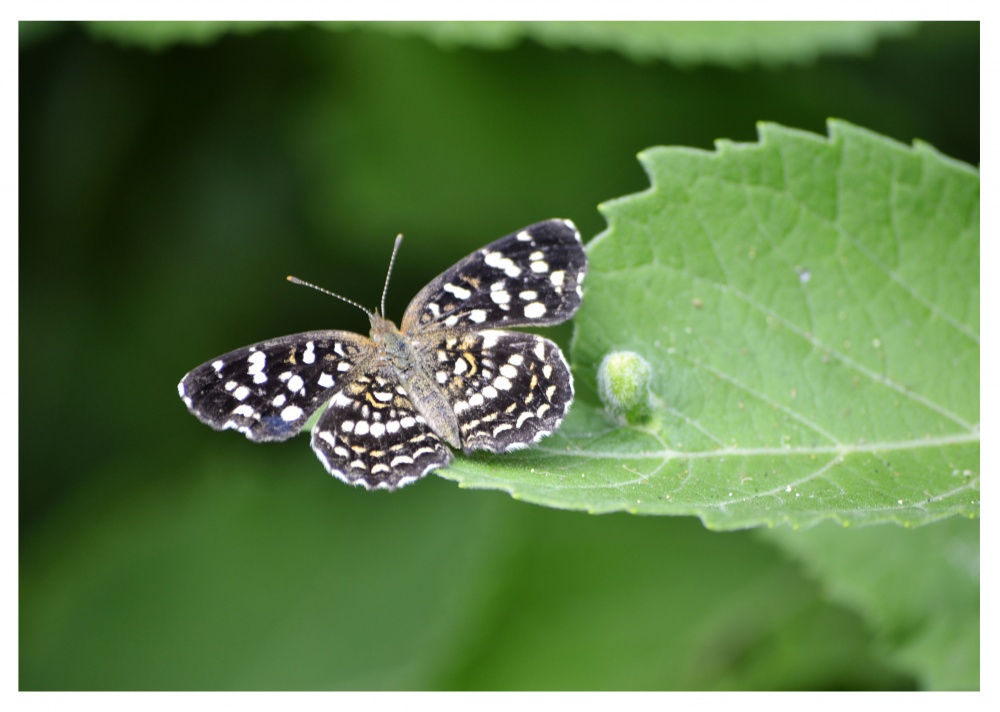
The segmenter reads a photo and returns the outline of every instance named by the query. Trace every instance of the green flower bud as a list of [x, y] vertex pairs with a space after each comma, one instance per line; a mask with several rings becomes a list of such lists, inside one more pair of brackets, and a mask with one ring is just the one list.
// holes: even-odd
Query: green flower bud
[[648, 361], [638, 354], [630, 351], [612, 352], [603, 359], [599, 367], [597, 377], [598, 393], [607, 412], [619, 422], [633, 424], [643, 421], [651, 415], [651, 402], [650, 385], [652, 369]]

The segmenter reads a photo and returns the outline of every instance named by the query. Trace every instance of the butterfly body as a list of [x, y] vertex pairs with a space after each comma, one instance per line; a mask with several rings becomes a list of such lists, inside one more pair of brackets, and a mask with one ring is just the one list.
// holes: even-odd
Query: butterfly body
[[413, 404], [432, 430], [454, 448], [461, 448], [458, 420], [444, 390], [430, 376], [433, 365], [432, 353], [419, 347], [432, 343], [436, 339], [426, 339], [415, 342], [411, 341], [390, 321], [375, 313], [371, 317], [371, 338], [376, 352], [383, 354], [387, 363], [394, 373]]

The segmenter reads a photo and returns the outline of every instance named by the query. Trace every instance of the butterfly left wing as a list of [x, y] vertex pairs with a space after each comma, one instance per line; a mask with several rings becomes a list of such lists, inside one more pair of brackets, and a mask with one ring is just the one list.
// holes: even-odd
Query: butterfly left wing
[[579, 308], [582, 297], [581, 285], [587, 271], [587, 261], [578, 230], [570, 220], [553, 219], [532, 225], [498, 240], [464, 258], [429, 283], [410, 303], [401, 323], [401, 331], [405, 334], [437, 327], [469, 329], [534, 325], [541, 326], [560, 323], [571, 317]]
[[447, 465], [454, 458], [450, 450], [417, 410], [395, 375], [387, 365], [382, 364], [365, 373], [356, 373], [331, 400], [312, 432], [311, 444], [318, 457], [330, 473], [348, 484], [361, 485], [368, 489], [396, 489], [424, 476], [433, 469]]
[[350, 374], [354, 367], [370, 358], [372, 345], [369, 339], [354, 333], [342, 331], [315, 331], [276, 338], [229, 352], [192, 370], [179, 383], [178, 392], [188, 408], [198, 419], [217, 430], [236, 429], [252, 441], [282, 441], [297, 434], [312, 414], [332, 396]]

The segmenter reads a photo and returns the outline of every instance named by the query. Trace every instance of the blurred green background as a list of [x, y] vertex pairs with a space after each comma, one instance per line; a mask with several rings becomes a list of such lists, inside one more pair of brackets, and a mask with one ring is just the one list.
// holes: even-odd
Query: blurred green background
[[[20, 686], [32, 689], [908, 689], [922, 683], [886, 658], [883, 643], [862, 616], [831, 601], [800, 566], [752, 532], [713, 534], [693, 520], [583, 515], [526, 505], [497, 492], [465, 491], [435, 476], [391, 495], [352, 490], [325, 474], [302, 436], [280, 445], [256, 446], [234, 433], [215, 433], [189, 416], [176, 394], [176, 382], [192, 367], [233, 348], [277, 335], [325, 327], [368, 332], [367, 317], [349, 306], [283, 281], [291, 273], [372, 306], [377, 304], [394, 235], [406, 233], [386, 307], [398, 320], [409, 298], [431, 277], [480, 245], [539, 219], [570, 216], [589, 240], [605, 227], [597, 203], [648, 187], [634, 154], [652, 145], [682, 145], [711, 150], [714, 139], [756, 140], [755, 121], [767, 120], [823, 134], [832, 115], [908, 143], [918, 137], [958, 160], [979, 163], [979, 26], [975, 23], [925, 24], [888, 32], [867, 51], [803, 51], [801, 61], [734, 61], [710, 52], [682, 63], [530, 39], [491, 49], [432, 41], [394, 26], [256, 28], [149, 48], [118, 27], [22, 23], [19, 77], [19, 302]], [[565, 345], [570, 329], [550, 332]]]

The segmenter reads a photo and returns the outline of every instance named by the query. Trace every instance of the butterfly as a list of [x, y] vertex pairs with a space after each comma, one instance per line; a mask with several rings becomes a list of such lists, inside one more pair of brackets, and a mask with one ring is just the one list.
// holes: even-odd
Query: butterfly
[[[454, 449], [503, 452], [526, 447], [554, 431], [566, 415], [574, 396], [572, 374], [558, 345], [540, 336], [506, 329], [510, 327], [555, 325], [571, 318], [580, 307], [587, 260], [578, 230], [570, 220], [554, 219], [534, 224], [476, 250], [431, 281], [408, 305], [399, 328], [383, 316], [388, 273], [380, 312], [290, 276], [289, 280], [327, 292], [366, 311], [372, 324], [369, 336], [338, 330], [313, 331], [275, 338], [232, 351], [191, 370], [180, 382], [178, 392], [190, 412], [216, 430], [235, 429], [254, 442], [283, 441], [297, 434], [318, 410], [325, 407], [312, 430], [311, 445], [324, 467], [341, 480], [370, 489], [394, 490], [452, 462]], [[399, 236], [393, 249], [389, 275], [401, 240]]]

